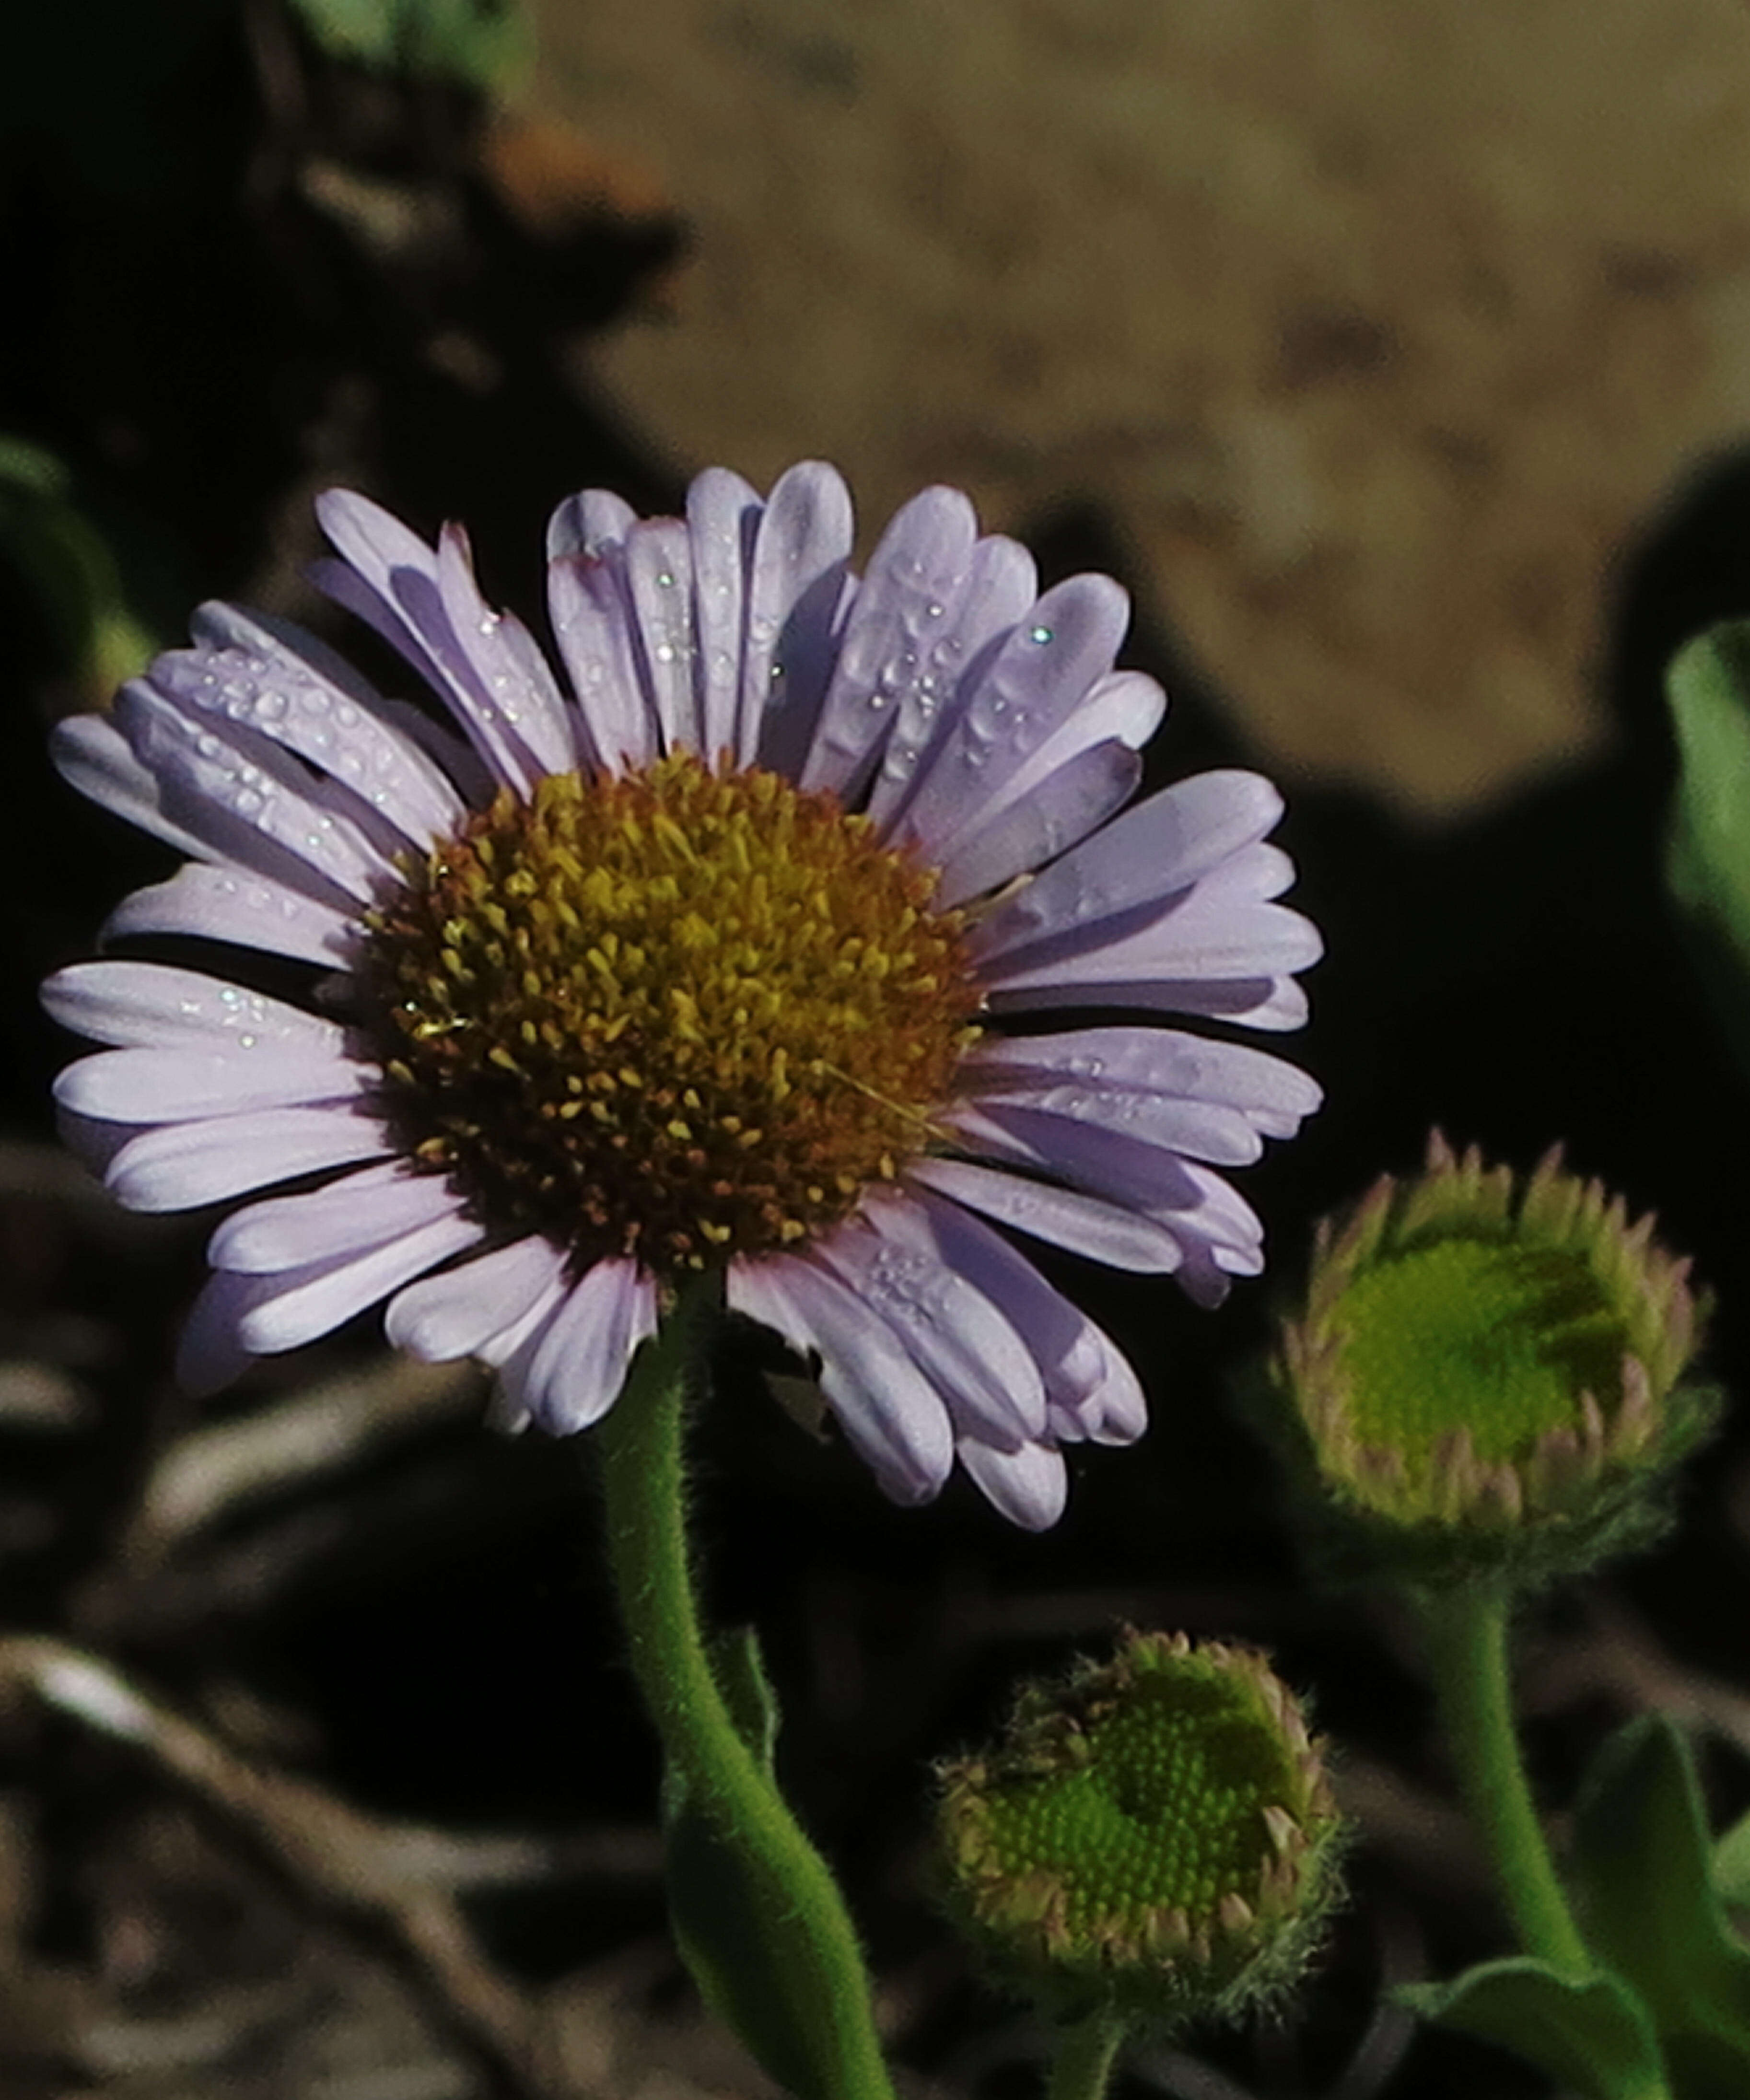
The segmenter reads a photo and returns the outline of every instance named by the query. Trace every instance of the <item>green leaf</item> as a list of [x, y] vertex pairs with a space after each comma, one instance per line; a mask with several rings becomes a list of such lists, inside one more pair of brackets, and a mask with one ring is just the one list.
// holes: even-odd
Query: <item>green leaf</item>
[[781, 1714], [776, 1694], [766, 1672], [756, 1630], [750, 1626], [730, 1629], [716, 1635], [712, 1643], [711, 1656], [713, 1670], [735, 1726], [769, 1775], [774, 1772]]
[[1587, 1776], [1577, 1803], [1570, 1870], [1584, 1932], [1600, 1958], [1633, 1986], [1650, 2010], [1682, 2093], [1727, 2097], [1750, 2093], [1750, 1952], [1730, 1928], [1713, 1876], [1713, 1850], [1688, 1743], [1668, 1717], [1649, 1714], [1630, 1722], [1602, 1747]]
[[1713, 1855], [1712, 1872], [1715, 1889], [1724, 1904], [1734, 1908], [1750, 1910], [1750, 1814], [1747, 1814], [1716, 1841]]
[[[663, 1788], [666, 1879], [671, 1923], [678, 1948], [706, 2002], [774, 2080], [804, 2100], [829, 2100], [838, 2093], [839, 2052], [821, 2030], [818, 2011], [787, 1966], [775, 1958], [765, 1920], [789, 1904], [786, 1892], [761, 1881], [735, 1842], [690, 1807], [684, 1778], [672, 1766]], [[780, 1715], [752, 1629], [743, 1628], [720, 1635], [712, 1644], [713, 1670], [738, 1732], [768, 1773], [772, 1770]]]
[[1547, 2073], [1560, 2085], [1592, 2100], [1669, 2100], [1659, 2049], [1646, 2009], [1620, 1980], [1601, 1971], [1578, 1980], [1531, 1957], [1514, 1957], [1478, 1965], [1449, 1982], [1404, 1988], [1395, 1995], [1422, 2018], [1501, 2045]]
[[1750, 1068], [1750, 620], [1718, 624], [1686, 644], [1669, 665], [1665, 684], [1680, 759], [1680, 777], [1668, 835], [1665, 867], [1666, 886], [1689, 927], [1699, 969], [1709, 987], [1740, 1059]]
[[500, 88], [525, 63], [527, 55], [526, 25], [511, 0], [293, 0], [315, 42], [335, 57], [367, 66], [447, 76], [485, 89]]
[[106, 699], [117, 686], [143, 668], [154, 652], [154, 640], [133, 614], [110, 546], [79, 506], [70, 474], [55, 455], [25, 441], [0, 432], [0, 563], [16, 572], [42, 622], [57, 670], [71, 674], [94, 699]]

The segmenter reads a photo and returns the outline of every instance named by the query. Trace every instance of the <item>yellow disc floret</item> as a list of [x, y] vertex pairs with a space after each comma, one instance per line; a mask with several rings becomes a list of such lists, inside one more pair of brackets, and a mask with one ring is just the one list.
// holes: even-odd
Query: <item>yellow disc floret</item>
[[496, 1232], [543, 1232], [583, 1263], [633, 1254], [659, 1272], [698, 1268], [796, 1244], [848, 1215], [866, 1185], [887, 1180], [930, 1139], [978, 1003], [957, 913], [932, 909], [935, 872], [878, 843], [869, 820], [766, 771], [716, 770], [680, 751], [623, 777], [548, 776], [526, 802], [506, 791], [459, 833], [404, 864], [403, 886], [370, 914], [355, 972], [367, 1030], [382, 1062], [384, 1111], [416, 1162], [447, 1175], [478, 1218]]

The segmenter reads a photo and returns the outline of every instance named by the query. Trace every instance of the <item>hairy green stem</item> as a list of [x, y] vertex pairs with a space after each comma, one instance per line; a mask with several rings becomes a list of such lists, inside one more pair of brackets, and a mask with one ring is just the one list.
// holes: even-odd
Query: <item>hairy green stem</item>
[[1423, 1598], [1423, 1623], [1444, 1730], [1470, 1812], [1483, 1835], [1508, 1910], [1523, 1950], [1572, 1976], [1585, 1976], [1597, 1967], [1580, 1935], [1554, 1868], [1525, 1774], [1514, 1720], [1507, 1654], [1508, 1595], [1499, 1584], [1476, 1582]]
[[721, 1282], [707, 1278], [685, 1288], [657, 1335], [637, 1357], [625, 1389], [595, 1433], [604, 1498], [607, 1551], [633, 1672], [672, 1771], [684, 1784], [689, 1804], [738, 1855], [752, 1892], [766, 1959], [805, 2015], [819, 2071], [819, 2100], [893, 2100], [875, 2028], [869, 1982], [854, 1929], [829, 1868], [790, 1812], [769, 1771], [737, 1727], [712, 1667], [692, 1584], [686, 1535], [683, 1433], [690, 1387], [702, 1379], [721, 1300]]
[[1128, 2026], [1125, 2020], [1103, 2009], [1061, 2030], [1051, 2061], [1047, 2100], [1103, 2100]]

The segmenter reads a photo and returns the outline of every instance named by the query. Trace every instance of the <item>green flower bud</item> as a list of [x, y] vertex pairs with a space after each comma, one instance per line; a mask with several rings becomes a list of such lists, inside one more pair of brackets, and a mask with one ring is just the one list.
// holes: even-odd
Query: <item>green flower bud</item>
[[987, 1753], [945, 1766], [939, 1826], [952, 1912], [1001, 1979], [1061, 2016], [1095, 2010], [1177, 2023], [1201, 2014], [1230, 2018], [1290, 1985], [1311, 1956], [1336, 1895], [1338, 1821], [1319, 1751], [1294, 1697], [1254, 1650], [1126, 1630], [1110, 1663], [1081, 1665], [1065, 1684], [1026, 1686], [1001, 1741]]
[[1663, 1526], [1671, 1469], [1704, 1435], [1716, 1410], [1709, 1392], [1678, 1382], [1694, 1355], [1703, 1311], [1688, 1285], [1688, 1265], [1655, 1243], [1651, 1215], [1630, 1225], [1624, 1202], [1563, 1171], [1558, 1149], [1521, 1185], [1506, 1167], [1487, 1168], [1474, 1147], [1460, 1159], [1435, 1132], [1421, 1177], [1381, 1180], [1350, 1215], [1320, 1226], [1304, 1316], [1285, 1326], [1276, 1374], [1301, 1434], [1301, 1452], [1351, 1557], [1387, 1561], [1413, 1579], [1439, 1582], [1493, 1572], [1527, 1584], [1589, 1566], [1606, 1553], [1642, 1542]]

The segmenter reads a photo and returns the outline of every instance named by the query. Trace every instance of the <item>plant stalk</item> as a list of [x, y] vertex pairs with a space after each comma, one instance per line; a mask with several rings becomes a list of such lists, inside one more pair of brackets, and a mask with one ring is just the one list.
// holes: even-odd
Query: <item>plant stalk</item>
[[721, 1280], [709, 1277], [685, 1286], [659, 1331], [636, 1357], [624, 1390], [593, 1435], [601, 1462], [607, 1551], [633, 1672], [671, 1769], [684, 1785], [687, 1803], [736, 1854], [747, 1876], [769, 1972], [785, 1979], [785, 1995], [809, 2029], [808, 2055], [820, 2069], [808, 2100], [893, 2100], [875, 2027], [869, 1980], [854, 1929], [831, 1872], [791, 1813], [768, 1769], [738, 1728], [712, 1669], [692, 1582], [685, 1524], [685, 1419], [691, 1389], [703, 1380], [721, 1299]]
[[1422, 1605], [1429, 1657], [1444, 1729], [1468, 1809], [1486, 1844], [1505, 1903], [1523, 1950], [1576, 1979], [1596, 1969], [1560, 1883], [1530, 1791], [1514, 1720], [1507, 1655], [1508, 1595], [1498, 1583], [1474, 1582], [1423, 1597]]

